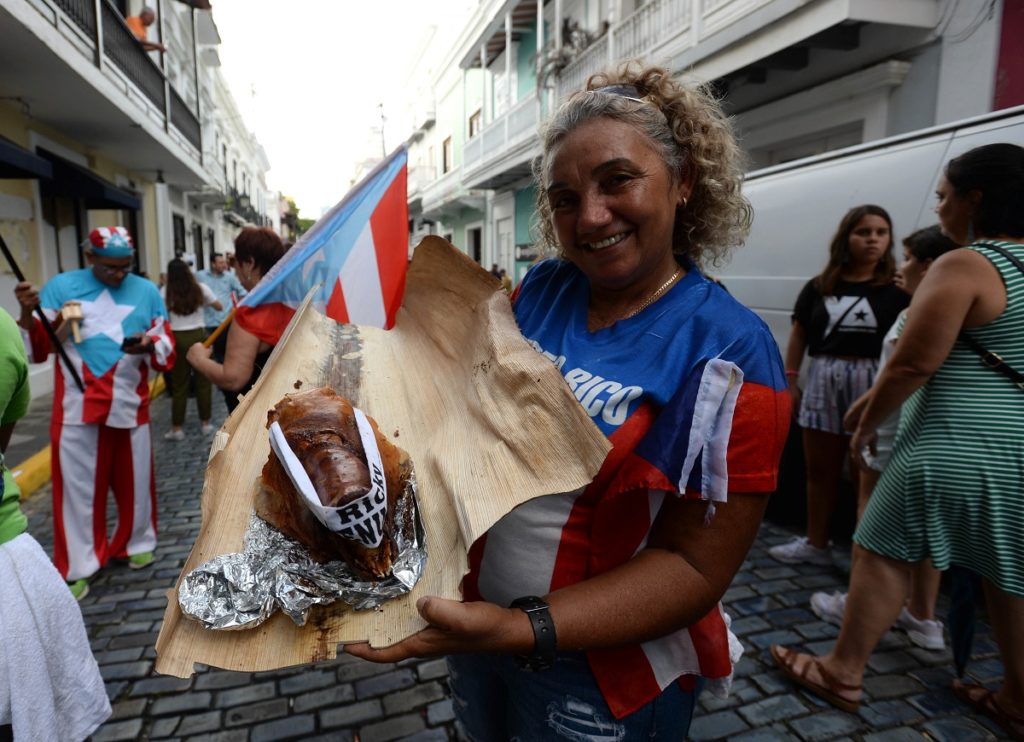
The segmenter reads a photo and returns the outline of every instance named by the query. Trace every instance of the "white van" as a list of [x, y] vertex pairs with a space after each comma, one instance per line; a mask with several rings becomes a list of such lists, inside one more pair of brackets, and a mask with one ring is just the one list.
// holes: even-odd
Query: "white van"
[[934, 213], [936, 183], [949, 159], [982, 144], [1009, 142], [1024, 146], [1024, 106], [1010, 109], [754, 171], [747, 176], [743, 189], [754, 208], [754, 224], [746, 245], [734, 252], [729, 264], [712, 272], [718, 275], [731, 293], [765, 319], [784, 352], [790, 329], [792, 308], [799, 292], [808, 279], [821, 272], [827, 261], [830, 241], [843, 215], [854, 206], [871, 202], [883, 207], [892, 215], [897, 259], [901, 257], [900, 240], [916, 229], [938, 223]]

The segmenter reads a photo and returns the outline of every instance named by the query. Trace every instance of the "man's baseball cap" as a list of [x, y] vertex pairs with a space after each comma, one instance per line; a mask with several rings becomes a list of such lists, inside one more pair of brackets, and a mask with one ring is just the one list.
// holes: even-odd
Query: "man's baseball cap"
[[129, 257], [133, 254], [134, 246], [132, 238], [127, 229], [121, 226], [113, 226], [109, 227], [102, 227], [92, 230], [89, 235], [88, 241], [91, 252], [97, 256], [114, 258]]

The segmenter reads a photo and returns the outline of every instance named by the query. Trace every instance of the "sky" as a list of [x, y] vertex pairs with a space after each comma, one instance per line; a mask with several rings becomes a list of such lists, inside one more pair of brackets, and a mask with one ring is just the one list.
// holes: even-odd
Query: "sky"
[[451, 30], [463, 27], [478, 0], [260, 0], [213, 0], [213, 17], [221, 37], [219, 52], [223, 72], [248, 129], [255, 133], [272, 166], [267, 175], [268, 187], [295, 199], [302, 218], [316, 218], [345, 195], [358, 162], [380, 153], [381, 102], [385, 116], [384, 143], [389, 152], [409, 136], [406, 107], [414, 93], [405, 89], [413, 60], [432, 24]]

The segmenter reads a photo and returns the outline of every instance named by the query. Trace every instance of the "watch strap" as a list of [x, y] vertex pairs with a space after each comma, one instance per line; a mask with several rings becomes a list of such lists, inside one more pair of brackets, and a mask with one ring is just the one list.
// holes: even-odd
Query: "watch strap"
[[528, 655], [518, 655], [517, 660], [521, 667], [533, 671], [541, 671], [550, 669], [554, 665], [557, 643], [555, 628], [549, 612], [549, 606], [542, 598], [535, 596], [524, 596], [513, 601], [510, 606], [524, 611], [530, 620], [534, 635], [535, 645], [532, 653]]

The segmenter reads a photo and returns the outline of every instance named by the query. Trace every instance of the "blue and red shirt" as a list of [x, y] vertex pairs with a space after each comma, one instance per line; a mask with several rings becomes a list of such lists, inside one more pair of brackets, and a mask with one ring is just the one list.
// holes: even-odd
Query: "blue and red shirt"
[[[85, 387], [81, 392], [59, 358], [55, 363], [54, 417], [65, 425], [100, 424], [118, 428], [133, 428], [149, 422], [149, 366], [161, 372], [173, 366], [175, 358], [174, 340], [167, 322], [167, 314], [158, 290], [152, 282], [133, 274], [127, 275], [119, 286], [113, 287], [100, 282], [90, 268], [58, 274], [47, 282], [40, 293], [40, 304], [48, 317], [53, 320], [67, 301], [73, 300], [81, 302], [83, 317], [80, 326], [81, 343], [77, 343], [70, 333], [62, 344]], [[54, 350], [38, 318], [29, 338], [34, 362], [41, 362]], [[149, 354], [126, 354], [121, 347], [123, 338], [144, 332], [154, 342]]]
[[[506, 605], [519, 595], [543, 595], [607, 571], [629, 560], [644, 544], [667, 493], [708, 501], [710, 511], [731, 492], [766, 493], [775, 490], [779, 460], [789, 427], [790, 403], [783, 366], [776, 343], [764, 322], [690, 264], [685, 275], [660, 299], [636, 315], [592, 333], [587, 329], [589, 282], [573, 264], [549, 259], [530, 269], [514, 296], [514, 312], [524, 337], [556, 365], [584, 409], [614, 445], [593, 483], [581, 491], [538, 498], [516, 508], [474, 545], [470, 553], [471, 572], [464, 584], [466, 599], [484, 599]], [[726, 687], [742, 648], [728, 630], [728, 619], [719, 606], [697, 623], [667, 636], [633, 647], [587, 652], [591, 667], [613, 714], [620, 718], [645, 705], [675, 680], [689, 686], [697, 674]]]

